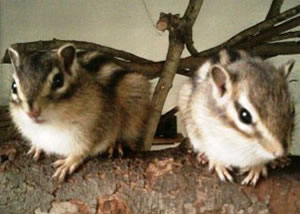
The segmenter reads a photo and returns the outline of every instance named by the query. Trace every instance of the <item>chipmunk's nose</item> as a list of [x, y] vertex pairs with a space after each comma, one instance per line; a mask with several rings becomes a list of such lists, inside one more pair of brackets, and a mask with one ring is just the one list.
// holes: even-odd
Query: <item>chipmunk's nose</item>
[[35, 100], [31, 98], [29, 99], [28, 100], [28, 109], [27, 114], [31, 119], [35, 120], [41, 115], [41, 111], [40, 107], [36, 104], [37, 103], [33, 101]]
[[28, 116], [32, 119], [34, 119], [38, 118], [41, 114], [41, 113], [40, 109], [32, 109], [31, 111], [27, 112]]

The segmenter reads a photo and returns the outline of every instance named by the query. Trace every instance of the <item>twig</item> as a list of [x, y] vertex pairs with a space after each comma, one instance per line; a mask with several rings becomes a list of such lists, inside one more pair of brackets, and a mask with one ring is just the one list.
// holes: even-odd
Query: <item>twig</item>
[[280, 12], [282, 5], [284, 1], [285, 0], [273, 0], [270, 8], [268, 13], [266, 17], [266, 20], [275, 17], [273, 16], [277, 16]]
[[[163, 67], [164, 61], [154, 62], [150, 60], [139, 57], [127, 52], [118, 50], [93, 43], [69, 40], [51, 40], [49, 41], [39, 41], [35, 42], [14, 44], [13, 46], [17, 46], [19, 51], [20, 50], [32, 51], [42, 49], [54, 49], [66, 43], [73, 43], [80, 48], [84, 50], [95, 50], [115, 57], [119, 62], [122, 65], [129, 70], [141, 73], [151, 79], [160, 76]], [[264, 43], [268, 41], [277, 41], [281, 38], [285, 38], [285, 36], [293, 38], [292, 35], [299, 35], [290, 33], [278, 35], [271, 34], [267, 35], [267, 30], [264, 35], [264, 40], [260, 40], [261, 44], [253, 43], [253, 46], [249, 47], [248, 51], [258, 56], [269, 57], [280, 55], [295, 54], [300, 54], [300, 45], [297, 43], [292, 46], [288, 43], [275, 44], [273, 49], [269, 44]], [[196, 68], [197, 69], [210, 55], [208, 54], [213, 54], [220, 50], [223, 47], [232, 47], [226, 42], [222, 43], [222, 44], [210, 49], [198, 53], [197, 56], [190, 56], [181, 59], [177, 73], [186, 76], [191, 76]], [[299, 17], [297, 17], [281, 24], [277, 26], [278, 28], [287, 29], [286, 26], [291, 24], [299, 21]], [[291, 13], [290, 17], [300, 13], [300, 6], [299, 6], [285, 12], [283, 13]], [[161, 17], [160, 22], [161, 26], [161, 30], [168, 28], [168, 22], [167, 18], [163, 22]], [[8, 54], [6, 53], [2, 60], [2, 63], [11, 63]], [[241, 32], [246, 32], [250, 29], [254, 29], [257, 24]], [[268, 53], [261, 47], [267, 47]], [[289, 25], [288, 29], [293, 29]], [[241, 48], [244, 43], [240, 43]], [[257, 32], [260, 30], [252, 30]], [[233, 37], [238, 37], [238, 34]], [[282, 48], [282, 52], [279, 48], [278, 47]], [[282, 14], [279, 15], [281, 18]]]
[[144, 144], [145, 150], [149, 150], [151, 147], [160, 117], [161, 115], [162, 109], [169, 91], [172, 87], [172, 83], [180, 63], [180, 57], [183, 51], [184, 47], [184, 38], [185, 30], [192, 27], [199, 13], [200, 9], [199, 5], [202, 0], [190, 0], [186, 11], [182, 19], [177, 16], [162, 14], [161, 17], [165, 23], [166, 19], [168, 21], [167, 25], [169, 33], [169, 47], [167, 55], [167, 59], [165, 63], [159, 80], [156, 86], [152, 100], [153, 111], [150, 116], [144, 138]]
[[196, 48], [194, 47], [193, 36], [193, 30], [191, 29], [189, 29], [185, 32], [187, 32], [185, 35], [185, 41], [187, 50], [189, 51], [192, 56], [197, 56], [198, 52]]
[[159, 80], [157, 84], [153, 95], [152, 102], [153, 110], [149, 119], [144, 139], [144, 146], [145, 150], [150, 150], [156, 130], [160, 117], [163, 106], [168, 93], [172, 86], [172, 82], [175, 76], [177, 69], [179, 65], [180, 57], [183, 51], [184, 47], [184, 43], [181, 38], [181, 33], [178, 32], [179, 25], [180, 19], [175, 16], [169, 15], [169, 21], [168, 25], [169, 35], [169, 47], [165, 64]]
[[267, 31], [265, 31], [262, 33], [247, 40], [247, 41], [240, 45], [238, 43], [237, 47], [242, 48], [248, 48], [258, 44], [264, 41], [267, 41], [275, 36], [277, 36], [281, 33], [296, 27], [299, 26], [300, 26], [300, 16], [283, 23]]
[[300, 13], [300, 5], [297, 6], [292, 8], [272, 18], [261, 22], [237, 34], [231, 38], [227, 41], [215, 47], [202, 52], [198, 53], [198, 56], [207, 56], [217, 52], [226, 47], [230, 47], [242, 42], [254, 36], [263, 31], [267, 30], [272, 27], [276, 24], [286, 20]]
[[277, 43], [268, 43], [259, 45], [252, 48], [251, 47], [251, 52], [253, 55], [257, 55], [263, 57], [263, 58], [267, 58], [274, 57], [280, 55], [288, 55], [299, 54], [300, 50], [300, 42], [279, 42]]
[[[279, 44], [283, 51], [279, 50], [277, 45], [275, 44], [273, 49], [270, 45], [258, 44], [247, 50], [254, 55], [266, 57], [266, 53], [266, 51], [262, 48], [267, 46], [269, 52], [267, 55], [267, 57], [270, 57], [279, 55], [283, 55], [300, 54], [300, 44], [294, 42], [292, 46], [290, 43]], [[127, 61], [119, 60], [119, 63], [127, 69], [132, 71], [141, 73], [151, 79], [158, 77], [160, 75], [165, 61], [142, 63]], [[179, 67], [176, 73], [185, 76], [192, 76], [195, 70], [205, 62], [208, 56], [206, 56], [200, 52], [199, 55], [201, 56], [189, 56], [181, 59]], [[2, 63], [10, 63], [9, 57], [5, 55], [3, 59]], [[28, 43], [19, 43], [18, 46], [27, 46]], [[52, 43], [56, 41], [51, 40], [46, 42]], [[31, 42], [34, 43], [40, 43], [38, 42]], [[65, 42], [71, 42], [70, 40]], [[37, 46], [34, 47], [38, 48]], [[43, 49], [45, 48], [40, 48]], [[37, 50], [39, 49], [34, 49]]]
[[185, 31], [184, 37], [186, 46], [191, 55], [196, 56], [198, 53], [197, 49], [194, 47], [193, 36], [193, 28], [189, 26], [193, 26], [194, 23], [196, 19], [194, 16], [199, 14], [199, 10], [200, 11], [203, 4], [203, 0], [202, 0], [195, 4], [189, 4], [188, 8], [187, 8], [183, 17], [183, 18], [188, 24], [187, 23], [188, 28]]
[[273, 38], [269, 40], [271, 41], [277, 41], [289, 39], [300, 38], [300, 31], [294, 31], [292, 32], [284, 33], [274, 37], [271, 37]]

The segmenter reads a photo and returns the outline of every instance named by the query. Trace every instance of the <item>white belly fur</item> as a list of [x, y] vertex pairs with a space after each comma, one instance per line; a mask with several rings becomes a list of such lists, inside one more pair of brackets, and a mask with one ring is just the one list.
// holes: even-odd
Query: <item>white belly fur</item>
[[198, 139], [189, 128], [187, 129], [188, 135], [193, 146], [196, 152], [204, 152], [209, 160], [217, 161], [229, 166], [241, 167], [241, 168], [253, 166], [259, 164], [266, 163], [274, 158], [271, 154], [264, 150], [262, 146], [258, 142], [254, 142], [254, 139], [246, 139], [242, 137], [228, 128], [220, 129], [216, 128], [221, 126], [206, 127], [210, 125], [209, 123], [204, 126], [200, 126], [205, 128], [201, 129], [201, 139]]
[[79, 133], [78, 127], [62, 126], [58, 126], [47, 122], [39, 124], [33, 121], [22, 111], [16, 111], [12, 113], [14, 120], [24, 137], [25, 137], [30, 141], [32, 145], [42, 149], [45, 153], [52, 153], [60, 155], [67, 156], [74, 150], [77, 148], [78, 137], [75, 133]]

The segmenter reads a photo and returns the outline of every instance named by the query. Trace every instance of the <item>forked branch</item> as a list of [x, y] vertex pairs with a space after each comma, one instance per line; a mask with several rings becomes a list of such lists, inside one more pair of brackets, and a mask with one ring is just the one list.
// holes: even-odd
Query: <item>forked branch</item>
[[145, 150], [150, 150], [154, 137], [161, 114], [165, 101], [169, 91], [172, 87], [172, 83], [179, 66], [180, 58], [184, 48], [185, 40], [184, 36], [187, 29], [192, 29], [194, 23], [199, 13], [202, 4], [202, 0], [190, 0], [187, 8], [183, 18], [180, 18], [176, 15], [166, 14], [162, 14], [158, 23], [162, 21], [165, 22], [167, 21], [166, 25], [169, 32], [169, 47], [166, 60], [164, 64], [163, 69], [153, 95], [152, 102], [153, 110], [149, 118], [149, 120], [145, 134], [144, 141]]

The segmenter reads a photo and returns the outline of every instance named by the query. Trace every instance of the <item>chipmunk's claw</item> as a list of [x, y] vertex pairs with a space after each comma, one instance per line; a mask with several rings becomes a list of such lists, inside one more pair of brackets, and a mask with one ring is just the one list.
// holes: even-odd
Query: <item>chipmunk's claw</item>
[[247, 176], [244, 179], [241, 184], [244, 185], [250, 185], [254, 187], [257, 183], [259, 179], [261, 176], [262, 175], [263, 177], [267, 177], [267, 169], [265, 165], [259, 165], [257, 166], [242, 170], [244, 172], [248, 172]]
[[66, 159], [62, 159], [55, 161], [52, 165], [57, 168], [55, 172], [52, 177], [53, 179], [57, 179], [60, 182], [62, 182], [65, 178], [67, 174], [72, 174], [75, 170], [79, 166], [83, 159], [81, 158], [67, 157]]
[[119, 157], [123, 157], [124, 153], [123, 148], [121, 143], [115, 142], [117, 143], [109, 147], [108, 151], [109, 157], [110, 158], [112, 158], [114, 154], [115, 150], [115, 146], [117, 149]]
[[209, 163], [208, 157], [204, 154], [206, 153], [199, 153], [197, 154], [197, 158], [198, 162], [202, 165], [205, 165]]
[[291, 160], [288, 156], [284, 156], [279, 158], [278, 158], [271, 162], [269, 164], [272, 169], [279, 168], [283, 168], [289, 166], [291, 164]]
[[30, 150], [27, 152], [27, 155], [33, 158], [35, 160], [33, 161], [38, 161], [40, 158], [41, 152], [42, 154], [42, 149], [39, 148], [35, 146], [31, 146]]
[[218, 176], [221, 181], [228, 181], [232, 183], [234, 183], [234, 179], [233, 178], [229, 172], [230, 171], [232, 171], [232, 168], [224, 165], [225, 164], [218, 163], [220, 162], [212, 161], [210, 159], [209, 164], [209, 170], [211, 171], [215, 170]]

